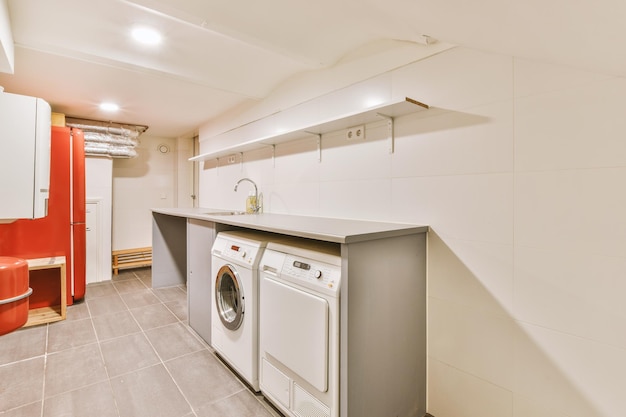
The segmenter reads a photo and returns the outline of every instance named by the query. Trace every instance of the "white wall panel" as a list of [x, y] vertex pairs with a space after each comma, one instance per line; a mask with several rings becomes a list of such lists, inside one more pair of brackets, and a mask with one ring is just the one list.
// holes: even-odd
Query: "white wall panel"
[[464, 240], [440, 237], [435, 231], [430, 231], [428, 238], [428, 251], [429, 267], [428, 271], [430, 296], [498, 316], [510, 316], [513, 309], [513, 245], [483, 242], [476, 240]]
[[509, 56], [491, 54], [463, 48], [457, 48], [409, 65], [392, 72], [392, 96], [396, 98], [408, 96], [436, 108], [456, 111], [480, 105], [508, 100], [513, 97], [513, 59]]
[[516, 175], [515, 198], [515, 236], [516, 244], [547, 249], [551, 248], [564, 249], [599, 255], [623, 257], [626, 252], [626, 209], [626, 193], [619, 192], [626, 182], [626, 167], [619, 168], [566, 170], [549, 171], [532, 173], [520, 173]]
[[516, 58], [514, 69], [515, 73], [514, 82], [514, 92], [516, 98], [529, 96], [546, 93], [580, 88], [596, 82], [615, 77], [609, 75], [590, 72], [575, 68], [561, 66], [557, 66], [545, 63]]
[[270, 193], [265, 195], [266, 208], [271, 209], [271, 212], [287, 214], [310, 215], [316, 216], [320, 214], [319, 207], [319, 187], [319, 183], [315, 181], [303, 181], [301, 182], [290, 182], [278, 183], [271, 187]]
[[437, 417], [512, 417], [512, 396], [511, 392], [467, 373], [462, 370], [448, 365], [429, 357], [428, 366], [428, 407], [429, 413]]
[[320, 181], [366, 180], [371, 179], [391, 179], [391, 167], [392, 157], [388, 149], [389, 145], [387, 131], [387, 126], [385, 122], [378, 122], [365, 126], [365, 139], [359, 140], [346, 140], [346, 130], [324, 135], [322, 141], [322, 160], [320, 166]]
[[[177, 164], [176, 140], [170, 139], [141, 136], [140, 144], [136, 149], [138, 154], [137, 158], [113, 160], [113, 193], [112, 250], [126, 249], [151, 246], [151, 237], [152, 223], [151, 208], [160, 207], [174, 207], [177, 202], [177, 178], [176, 174]], [[170, 149], [169, 153], [160, 153], [156, 147], [160, 144], [166, 144]]]
[[519, 394], [573, 417], [607, 416], [611, 414], [602, 414], [595, 403], [594, 399], [589, 397], [593, 365], [592, 360], [593, 349], [590, 341], [566, 334], [557, 332], [536, 326], [519, 324], [515, 336], [515, 391]]
[[511, 318], [503, 315], [495, 315], [451, 302], [441, 300], [429, 296], [428, 343], [431, 357], [442, 362], [500, 386], [509, 390], [513, 390], [514, 362], [514, 346], [515, 323]]
[[440, 176], [397, 178], [393, 179], [392, 188], [392, 204], [394, 216], [398, 221], [429, 224], [436, 233], [443, 237], [497, 243], [511, 244], [513, 240], [513, 174], [485, 174], [478, 175]]
[[336, 119], [340, 116], [359, 112], [375, 105], [391, 101], [391, 85], [392, 81], [390, 73], [385, 73], [364, 81], [327, 94], [319, 98], [319, 116], [321, 121]]
[[515, 254], [515, 317], [519, 320], [620, 347], [626, 350], [626, 333], [614, 329], [626, 328], [626, 304], [623, 299], [626, 289], [626, 280], [621, 279], [626, 268], [626, 258], [592, 255], [584, 251], [570, 251], [556, 247], [552, 249], [537, 249], [518, 245]]
[[351, 218], [369, 220], [391, 220], [391, 179], [369, 179], [365, 180], [337, 181], [320, 182], [320, 209], [319, 214], [326, 217]]
[[516, 99], [515, 128], [516, 171], [571, 169], [622, 166], [626, 165], [626, 142], [623, 135], [626, 130], [626, 120], [623, 109], [624, 97], [626, 97], [626, 78], [615, 78], [580, 85], [566, 90]]
[[461, 111], [449, 111], [437, 114], [431, 117], [422, 117], [425, 112], [397, 119], [395, 131], [396, 137], [393, 159], [393, 176], [399, 177], [470, 174], [496, 172], [511, 172], [513, 168], [513, 102], [509, 100], [465, 109]]
[[526, 417], [530, 416], [537, 417], [571, 417], [551, 407], [534, 400], [530, 400], [520, 395], [516, 394], [513, 401], [513, 417]]
[[321, 166], [318, 159], [317, 137], [311, 135], [295, 142], [285, 144], [277, 146], [275, 151], [274, 172], [274, 184], [282, 184], [319, 181]]

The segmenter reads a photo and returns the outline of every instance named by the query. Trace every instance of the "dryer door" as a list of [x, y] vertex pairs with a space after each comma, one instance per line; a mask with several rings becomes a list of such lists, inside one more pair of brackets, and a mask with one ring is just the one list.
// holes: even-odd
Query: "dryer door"
[[226, 264], [220, 268], [215, 280], [215, 300], [218, 314], [223, 325], [230, 330], [236, 330], [241, 326], [244, 315], [244, 300], [243, 287], [236, 268], [230, 264]]
[[326, 299], [263, 276], [261, 283], [260, 322], [260, 336], [263, 340], [262, 349], [305, 380], [321, 392], [326, 392], [328, 388], [329, 350], [329, 307]]

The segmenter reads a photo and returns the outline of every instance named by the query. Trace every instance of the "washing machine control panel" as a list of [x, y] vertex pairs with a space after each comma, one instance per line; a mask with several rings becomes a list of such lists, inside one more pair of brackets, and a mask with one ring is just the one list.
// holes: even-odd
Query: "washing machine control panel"
[[311, 288], [324, 289], [326, 293], [329, 291], [334, 292], [339, 290], [341, 272], [339, 267], [324, 263], [297, 257], [290, 255], [286, 255], [281, 274], [283, 277], [288, 276], [290, 280], [301, 284]]
[[239, 264], [254, 266], [260, 259], [259, 254], [261, 250], [260, 246], [251, 245], [241, 242], [225, 240], [216, 244], [213, 249], [213, 254], [221, 257], [221, 258], [230, 260]]
[[255, 256], [256, 252], [256, 248], [248, 247], [244, 245], [234, 243], [227, 246], [226, 251], [222, 253], [224, 255], [229, 258], [238, 259], [242, 260], [248, 263], [251, 263]]

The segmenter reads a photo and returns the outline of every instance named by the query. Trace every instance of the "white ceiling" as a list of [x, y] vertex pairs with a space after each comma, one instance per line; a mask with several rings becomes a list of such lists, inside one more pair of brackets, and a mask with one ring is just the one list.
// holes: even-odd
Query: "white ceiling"
[[[147, 125], [149, 135], [175, 137], [191, 132], [204, 122], [240, 104], [265, 97], [282, 82], [295, 74], [332, 66], [354, 50], [380, 40], [423, 41], [422, 34], [450, 43], [613, 74], [626, 75], [626, 49], [621, 45], [626, 36], [626, 2], [618, 0], [573, 1], [569, 0], [443, 0], [435, 1], [413, 0], [272, 0], [252, 1], [230, 0], [7, 0], [15, 50], [14, 74], [0, 73], [0, 84], [9, 92], [42, 97], [50, 103], [55, 111], [79, 117]], [[149, 25], [162, 31], [165, 40], [159, 48], [140, 47], [130, 41], [129, 32], [134, 25]], [[121, 104], [120, 114], [112, 115], [98, 111], [97, 104], [106, 99]]]

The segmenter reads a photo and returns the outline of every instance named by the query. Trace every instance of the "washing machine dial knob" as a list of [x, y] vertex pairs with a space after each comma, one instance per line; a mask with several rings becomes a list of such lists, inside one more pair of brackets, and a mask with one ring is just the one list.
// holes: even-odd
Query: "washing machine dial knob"
[[240, 253], [241, 257], [245, 259], [245, 258], [247, 254], [245, 250]]
[[314, 276], [316, 279], [320, 279], [322, 276], [322, 271], [320, 270], [316, 270], [315, 269]]

